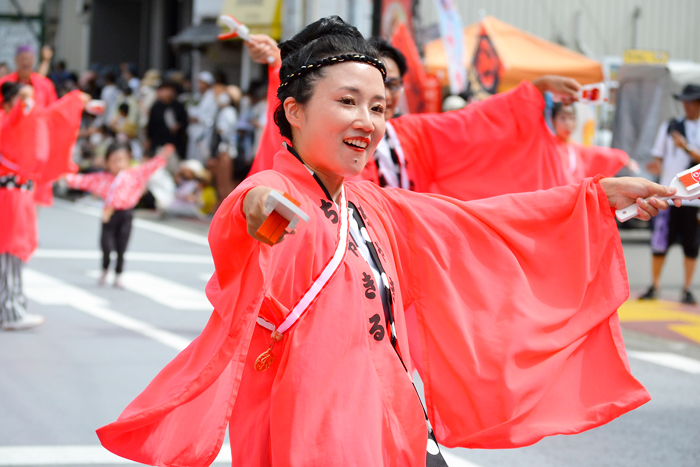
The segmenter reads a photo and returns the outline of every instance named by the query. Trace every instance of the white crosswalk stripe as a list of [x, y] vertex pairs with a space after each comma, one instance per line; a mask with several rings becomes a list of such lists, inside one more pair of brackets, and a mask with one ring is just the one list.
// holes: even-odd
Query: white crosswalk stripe
[[[125, 289], [132, 292], [148, 298], [156, 302], [176, 310], [195, 310], [212, 312], [213, 308], [206, 297], [203, 289], [198, 289], [171, 281], [146, 272], [136, 271], [126, 271], [122, 274], [121, 281]], [[89, 271], [88, 275], [96, 279], [100, 276], [100, 271]], [[108, 284], [112, 281], [111, 277], [108, 277]]]
[[29, 299], [44, 305], [58, 305], [69, 306], [77, 310], [120, 327], [131, 330], [177, 350], [182, 350], [191, 342], [187, 339], [151, 325], [110, 309], [108, 301], [102, 298], [70, 284], [29, 268], [25, 268], [24, 277], [25, 293]]

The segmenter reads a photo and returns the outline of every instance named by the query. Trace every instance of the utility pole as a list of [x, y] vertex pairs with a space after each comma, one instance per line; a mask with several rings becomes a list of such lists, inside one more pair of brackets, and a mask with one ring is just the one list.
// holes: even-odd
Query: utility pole
[[372, 23], [372, 35], [378, 37], [381, 33], [381, 27], [382, 5], [382, 0], [374, 0], [373, 8]]

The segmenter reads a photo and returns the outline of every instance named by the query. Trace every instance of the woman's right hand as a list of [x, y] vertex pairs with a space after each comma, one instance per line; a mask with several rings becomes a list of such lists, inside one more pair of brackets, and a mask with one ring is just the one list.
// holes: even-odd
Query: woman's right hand
[[266, 64], [272, 67], [281, 62], [281, 58], [280, 51], [275, 40], [264, 34], [251, 34], [250, 37], [251, 40], [244, 43], [248, 49], [252, 60], [258, 63]]
[[[267, 218], [265, 211], [265, 205], [268, 195], [274, 189], [260, 186], [251, 189], [246, 195], [243, 206], [243, 212], [246, 217], [247, 223], [247, 230], [249, 235], [256, 240], [261, 241], [257, 234], [257, 232]], [[280, 243], [286, 234], [285, 231], [276, 243]], [[297, 233], [293, 230], [292, 234]]]

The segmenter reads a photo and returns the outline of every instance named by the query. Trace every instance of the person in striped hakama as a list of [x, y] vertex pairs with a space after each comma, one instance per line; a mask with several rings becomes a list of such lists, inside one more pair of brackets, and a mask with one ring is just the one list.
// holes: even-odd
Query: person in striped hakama
[[0, 115], [0, 328], [4, 330], [22, 330], [42, 325], [44, 317], [28, 313], [26, 299], [23, 293], [21, 273], [23, 265], [36, 249], [38, 241], [36, 210], [33, 194], [36, 184], [48, 186], [63, 174], [75, 170], [72, 160], [72, 148], [77, 138], [83, 107], [89, 100], [89, 96], [79, 91], [73, 91], [47, 107], [42, 108], [33, 102], [33, 87], [5, 81], [2, 85], [3, 100]]

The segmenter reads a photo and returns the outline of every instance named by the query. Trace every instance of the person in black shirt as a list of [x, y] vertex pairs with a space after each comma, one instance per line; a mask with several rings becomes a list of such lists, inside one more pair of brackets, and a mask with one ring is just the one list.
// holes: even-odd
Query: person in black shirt
[[147, 148], [153, 152], [168, 143], [173, 144], [180, 159], [186, 158], [186, 129], [188, 122], [188, 116], [185, 107], [176, 99], [178, 90], [176, 83], [169, 81], [165, 81], [157, 87], [156, 100], [151, 108], [149, 122], [147, 128]]

